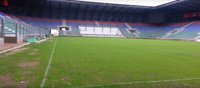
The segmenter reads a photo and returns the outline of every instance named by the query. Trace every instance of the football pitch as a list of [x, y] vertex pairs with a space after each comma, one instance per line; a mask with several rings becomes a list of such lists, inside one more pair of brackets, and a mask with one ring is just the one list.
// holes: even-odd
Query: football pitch
[[179, 41], [154, 40], [136, 39], [110, 38], [95, 38], [73, 37], [58, 37], [49, 40], [40, 44], [33, 44], [25, 47], [25, 48], [16, 50], [2, 55], [0, 55], [0, 88], [200, 88], [200, 43]]

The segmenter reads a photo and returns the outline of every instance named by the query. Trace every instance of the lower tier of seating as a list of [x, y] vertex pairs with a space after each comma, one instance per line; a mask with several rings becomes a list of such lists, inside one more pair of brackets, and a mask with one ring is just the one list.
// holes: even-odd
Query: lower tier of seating
[[[19, 17], [22, 19], [28, 23], [29, 23], [36, 26], [41, 26], [46, 27], [50, 29], [59, 29], [59, 27], [66, 26], [68, 26], [70, 29], [71, 30], [67, 33], [65, 33], [66, 35], [71, 36], [114, 36], [118, 36], [132, 38], [161, 38], [166, 39], [194, 39], [198, 37], [200, 32], [200, 24], [198, 21], [194, 22], [177, 23], [161, 25], [155, 25], [144, 23], [127, 23], [111, 22], [107, 22], [91, 21], [71, 20], [65, 20], [65, 23], [63, 23], [63, 20], [59, 20], [41, 19], [36, 18], [38, 19], [23, 17]], [[114, 33], [114, 31], [112, 34], [112, 28], [116, 28], [119, 32]], [[179, 30], [179, 29], [181, 30], [177, 33], [170, 33], [170, 32], [175, 30]]]

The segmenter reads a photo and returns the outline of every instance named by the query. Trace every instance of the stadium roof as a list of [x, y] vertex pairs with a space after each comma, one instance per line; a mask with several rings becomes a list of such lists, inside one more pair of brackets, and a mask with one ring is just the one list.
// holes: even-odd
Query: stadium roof
[[104, 3], [117, 4], [132, 5], [145, 6], [149, 6], [153, 7], [162, 5], [168, 3], [173, 2], [178, 0], [78, 0], [78, 1], [93, 2]]
[[[92, 12], [96, 11], [99, 12], [99, 11], [108, 12], [129, 13], [133, 14], [136, 13], [143, 13], [155, 11], [157, 12], [172, 13], [177, 12], [181, 13], [190, 12], [196, 11], [200, 9], [199, 4], [200, 6], [200, 0], [172, 0], [158, 6], [153, 7], [147, 6], [134, 5], [120, 4], [107, 3], [93, 2], [89, 2], [78, 0], [10, 0], [11, 4], [13, 3], [13, 9], [17, 7], [15, 6], [30, 8], [39, 8], [40, 12], [42, 12], [42, 9], [40, 8], [47, 9], [51, 9], [55, 8], [56, 9], [65, 9], [69, 11], [79, 11]], [[152, 0], [144, 0], [149, 4], [150, 4]], [[128, 0], [131, 1], [145, 1], [143, 0]], [[159, 1], [161, 0], [153, 0], [155, 1]], [[117, 1], [115, 0], [110, 0], [111, 1]], [[108, 0], [104, 0], [104, 1], [108, 1]], [[103, 0], [98, 0], [101, 1]]]

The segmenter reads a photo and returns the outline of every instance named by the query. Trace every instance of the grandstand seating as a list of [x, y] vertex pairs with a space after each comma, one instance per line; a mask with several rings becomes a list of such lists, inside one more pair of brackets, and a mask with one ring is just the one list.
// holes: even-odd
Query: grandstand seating
[[[1, 36], [5, 38], [4, 41], [10, 43], [15, 43], [25, 41], [28, 39], [33, 38], [41, 39], [45, 37], [49, 32], [50, 31], [46, 28], [40, 27], [36, 27], [28, 24], [22, 20], [19, 19], [19, 18], [12, 15], [1, 13], [0, 14], [0, 19], [2, 20], [1, 22]], [[2, 30], [3, 30], [5, 31], [2, 32]], [[15, 41], [10, 41], [13, 40]]]
[[140, 32], [139, 37], [142, 38], [161, 38], [165, 35], [166, 35], [167, 32], [174, 29], [172, 28], [174, 27], [170, 27], [162, 25], [155, 25], [140, 23], [133, 23], [129, 25], [133, 26], [131, 27], [136, 29]]
[[130, 32], [126, 26], [120, 26], [119, 29], [124, 36], [124, 37], [131, 38], [136, 38], [136, 36], [135, 35], [130, 33]]
[[[162, 25], [158, 25], [143, 23], [127, 23], [113, 22], [90, 21], [72, 20], [66, 20], [66, 25], [70, 27], [71, 31], [69, 34], [71, 36], [93, 35], [105, 35], [105, 36], [109, 34], [111, 35], [111, 34], [108, 30], [113, 28], [114, 30], [115, 28], [121, 32], [117, 33], [114, 34], [121, 34], [120, 36], [135, 38], [158, 38], [177, 39], [189, 39], [197, 37], [199, 32], [200, 32], [198, 29], [200, 24], [199, 22], [194, 22], [193, 24], [189, 25], [188, 24], [191, 22], [179, 23], [168, 24]], [[60, 20], [41, 19], [37, 18], [25, 17], [18, 17], [24, 20], [26, 22], [35, 26], [42, 27], [46, 27], [50, 29], [57, 29], [62, 25], [62, 21]], [[184, 30], [178, 33], [167, 35], [167, 34], [176, 29], [178, 29], [182, 28], [184, 27]], [[138, 33], [131, 33], [130, 30], [133, 29], [134, 29], [138, 31]], [[82, 31], [80, 31], [84, 29], [88, 29], [85, 33]], [[94, 29], [91, 28], [96, 28], [96, 32], [100, 32], [95, 34]], [[102, 30], [101, 29], [101, 28], [105, 29], [104, 31]], [[183, 27], [186, 25], [188, 25], [189, 26]], [[91, 33], [89, 33], [90, 31]], [[92, 33], [93, 31], [94, 33]], [[128, 24], [128, 27], [127, 25]], [[100, 30], [97, 30], [98, 29]]]
[[167, 37], [167, 38], [176, 39], [193, 39], [197, 37], [199, 32], [200, 32], [199, 27], [200, 29], [200, 25], [199, 22], [193, 22], [192, 24], [187, 26], [183, 27], [183, 31], [179, 32], [180, 33], [172, 34], [172, 35]]
[[[199, 27], [199, 24], [197, 24], [188, 25], [189, 23], [187, 22], [183, 23], [176, 23], [164, 25], [158, 25], [160, 26], [155, 25], [145, 24], [138, 23], [134, 23], [130, 24], [132, 27], [138, 29], [138, 32], [139, 30], [141, 34], [139, 35], [141, 39], [142, 38], [162, 38], [168, 33], [173, 30], [178, 29], [184, 27], [184, 29], [182, 32], [176, 34], [172, 34], [172, 35], [166, 37], [166, 38], [171, 39], [190, 39], [198, 36], [198, 33], [200, 30], [196, 29]], [[189, 26], [183, 27], [186, 25], [187, 25]]]

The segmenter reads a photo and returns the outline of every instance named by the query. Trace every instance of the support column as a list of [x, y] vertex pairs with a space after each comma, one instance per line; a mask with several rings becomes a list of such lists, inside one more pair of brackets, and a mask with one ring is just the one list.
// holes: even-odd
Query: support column
[[1, 29], [0, 27], [1, 30], [0, 35], [0, 47], [3, 47], [4, 45], [4, 37], [3, 39], [4, 35], [4, 30], [3, 19], [1, 17], [0, 22], [1, 27], [0, 25]]
[[18, 32], [17, 23], [13, 23], [15, 24], [15, 36], [17, 40], [18, 38]]
[[1, 29], [0, 38], [3, 38], [4, 36], [4, 25], [2, 17], [0, 20]]

